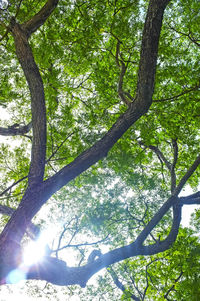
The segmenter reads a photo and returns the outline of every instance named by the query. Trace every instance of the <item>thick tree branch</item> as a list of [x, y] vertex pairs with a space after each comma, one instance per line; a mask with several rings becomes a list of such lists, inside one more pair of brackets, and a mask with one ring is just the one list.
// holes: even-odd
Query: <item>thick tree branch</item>
[[185, 197], [180, 197], [180, 204], [183, 205], [195, 205], [195, 204], [199, 205], [200, 203], [200, 191], [196, 193]]
[[162, 206], [156, 213], [144, 229], [139, 235], [137, 239], [137, 242], [140, 244], [144, 242], [147, 237], [160, 221], [163, 217], [168, 211], [169, 209], [177, 203], [179, 199], [176, 197], [170, 197]]
[[[27, 233], [31, 238], [32, 239], [37, 239], [39, 235], [40, 231], [39, 227], [38, 227], [32, 223], [31, 223], [28, 228], [28, 232]], [[12, 216], [12, 215], [15, 211], [16, 210], [12, 208], [7, 206], [3, 205], [0, 204], [0, 214], [8, 216]]]
[[85, 287], [88, 280], [96, 273], [103, 268], [107, 267], [112, 264], [128, 258], [140, 255], [150, 255], [159, 253], [164, 251], [168, 249], [175, 240], [177, 236], [181, 218], [181, 206], [176, 205], [173, 210], [174, 212], [173, 224], [170, 233], [164, 241], [160, 242], [148, 246], [144, 246], [137, 240], [132, 244], [119, 248], [115, 249], [105, 254], [103, 254], [98, 258], [92, 262], [85, 265], [81, 267], [68, 267], [65, 262], [52, 257], [48, 257], [44, 258], [44, 261], [31, 268], [27, 275], [27, 279], [39, 279], [48, 281], [54, 284], [61, 285], [69, 285], [78, 284], [82, 287]]
[[44, 89], [42, 79], [37, 66], [34, 59], [31, 48], [28, 42], [28, 38], [26, 34], [19, 24], [16, 23], [14, 19], [12, 19], [10, 27], [12, 33], [15, 41], [16, 52], [17, 56], [25, 75], [29, 88], [31, 96], [32, 125], [33, 131], [33, 140], [32, 147], [31, 162], [29, 174], [29, 184], [33, 185], [37, 184], [43, 180], [44, 169], [45, 165], [46, 141], [46, 111], [45, 104]]
[[68, 165], [62, 169], [44, 183], [44, 186], [48, 187], [48, 192], [52, 194], [68, 183], [70, 181], [99, 160], [106, 156], [108, 152], [112, 147], [131, 126], [143, 115], [147, 112], [152, 102], [152, 97], [154, 89], [154, 83], [159, 39], [163, 15], [164, 10], [169, 1], [169, 0], [158, 1], [154, 0], [150, 2], [144, 27], [141, 51], [136, 98], [127, 111], [123, 114], [120, 117], [104, 137], [88, 150], [84, 152]]
[[[101, 269], [119, 261], [132, 257], [139, 255], [151, 255], [159, 253], [169, 249], [172, 244], [175, 240], [177, 236], [180, 224], [181, 218], [181, 205], [177, 204], [179, 199], [177, 198], [170, 198], [161, 208], [159, 218], [157, 212], [155, 215], [146, 227], [134, 242], [129, 245], [115, 249], [105, 254], [103, 254], [95, 260], [81, 267], [67, 267], [65, 262], [56, 258], [52, 257], [45, 257], [43, 261], [34, 266], [33, 265], [26, 275], [27, 279], [36, 279], [45, 280], [58, 285], [69, 285], [78, 284], [82, 287], [84, 287], [89, 279], [97, 272]], [[169, 205], [173, 206], [173, 222], [170, 233], [164, 241], [159, 241], [154, 244], [144, 246], [143, 243], [147, 236], [150, 232], [152, 227], [154, 227], [161, 219], [164, 214], [168, 209]]]
[[26, 22], [22, 24], [23, 29], [26, 31], [28, 36], [29, 36], [34, 32], [41, 26], [42, 26], [47, 19], [51, 14], [56, 7], [59, 1], [60, 0], [48, 0], [46, 3], [39, 12], [35, 15], [31, 19]]
[[[39, 279], [48, 281], [54, 284], [61, 285], [67, 285], [78, 284], [83, 287], [84, 287], [89, 279], [93, 275], [101, 269], [119, 261], [132, 257], [139, 255], [151, 255], [159, 253], [169, 249], [172, 244], [176, 239], [181, 219], [181, 205], [178, 204], [179, 199], [171, 197], [161, 208], [155, 215], [149, 223], [135, 241], [129, 245], [115, 249], [105, 254], [103, 254], [98, 258], [92, 262], [85, 265], [81, 267], [75, 267], [71, 268], [66, 266], [65, 262], [52, 257], [45, 257], [43, 261], [34, 266], [28, 271], [27, 275], [27, 279]], [[144, 246], [143, 243], [147, 236], [156, 225], [157, 225], [169, 208], [169, 207], [173, 205], [173, 222], [170, 233], [164, 241], [159, 241], [154, 244]]]
[[[108, 152], [127, 130], [143, 115], [147, 112], [151, 104], [154, 87], [154, 82], [158, 49], [158, 45], [164, 10], [169, 1], [170, 0], [163, 0], [161, 1], [155, 0], [150, 1], [144, 28], [138, 77], [137, 94], [136, 99], [131, 105], [125, 113], [120, 116], [120, 117], [104, 137], [87, 150], [80, 155], [72, 162], [60, 170], [60, 171], [33, 190], [29, 190], [23, 198], [18, 209], [12, 216], [9, 222], [6, 226], [1, 236], [6, 237], [10, 232], [15, 240], [20, 241], [28, 223], [39, 210], [44, 203], [56, 192], [70, 181], [101, 159], [106, 156]], [[32, 53], [27, 52], [31, 57], [30, 61], [33, 62]], [[44, 143], [42, 140], [40, 148], [44, 149]], [[39, 172], [40, 170], [40, 159], [38, 163]], [[44, 112], [42, 112], [41, 118], [44, 118]], [[20, 29], [16, 29], [16, 34], [17, 34]], [[19, 40], [21, 40], [21, 34], [19, 34]], [[33, 102], [37, 103], [37, 99]], [[39, 119], [37, 123], [41, 123]], [[18, 229], [18, 231], [11, 231], [14, 230]], [[24, 43], [22, 40], [22, 46]]]
[[[103, 138], [52, 177], [43, 183], [39, 184], [43, 176], [45, 160], [46, 129], [45, 116], [44, 93], [42, 81], [27, 40], [27, 36], [21, 28], [19, 24], [12, 24], [12, 30], [15, 40], [17, 54], [28, 82], [32, 97], [33, 133], [34, 137], [32, 155], [32, 163], [30, 171], [30, 179], [39, 173], [39, 175], [35, 181], [38, 185], [27, 190], [18, 208], [13, 214], [3, 231], [1, 235], [0, 258], [2, 263], [6, 268], [1, 271], [1, 280], [12, 269], [16, 266], [16, 261], [13, 261], [11, 252], [7, 253], [13, 246], [17, 246], [20, 242], [32, 218], [49, 198], [54, 193], [106, 155], [111, 148], [132, 125], [143, 115], [147, 112], [152, 102], [158, 49], [158, 45], [164, 10], [170, 0], [150, 0], [144, 27], [139, 66], [136, 98], [129, 108], [116, 122]], [[145, 236], [143, 232], [143, 239], [125, 247], [119, 248], [101, 256], [92, 263], [79, 268], [68, 268], [62, 262], [55, 258], [47, 257], [45, 264], [38, 265], [29, 272], [28, 278], [41, 279], [60, 285], [79, 284], [84, 287], [89, 278], [99, 270], [123, 259], [143, 253], [148, 254], [146, 247], [139, 245], [139, 242], [144, 242]], [[173, 204], [176, 201], [172, 198], [162, 210], [166, 212]], [[151, 253], [153, 249], [152, 245], [149, 251]]]
[[195, 171], [198, 167], [200, 163], [200, 154], [196, 159], [192, 165], [187, 171], [180, 181], [178, 185], [174, 191], [173, 195], [176, 196], [179, 194], [183, 187], [186, 183], [187, 181], [190, 177]]
[[175, 241], [177, 237], [181, 220], [181, 211], [182, 207], [180, 204], [176, 204], [174, 205], [173, 206], [173, 221], [171, 229], [168, 235], [165, 240], [161, 241], [158, 241], [157, 243], [150, 245], [144, 246], [143, 251], [142, 249], [143, 254], [140, 255], [151, 255], [159, 253], [164, 251], [170, 248]]
[[11, 126], [10, 126], [7, 128], [0, 127], [0, 135], [6, 136], [10, 136], [23, 135], [27, 133], [31, 130], [32, 126], [32, 125], [31, 121], [30, 123], [24, 126], [18, 125], [20, 124], [15, 124]]

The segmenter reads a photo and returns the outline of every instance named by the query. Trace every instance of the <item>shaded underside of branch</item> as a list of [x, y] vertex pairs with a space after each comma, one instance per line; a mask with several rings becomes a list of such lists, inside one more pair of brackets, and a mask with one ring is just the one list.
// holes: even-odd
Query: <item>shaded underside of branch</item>
[[[40, 231], [39, 227], [38, 227], [32, 223], [30, 223], [28, 227], [28, 229], [27, 234], [32, 238], [30, 239], [34, 239], [34, 240], [38, 238]], [[12, 208], [5, 205], [1, 205], [0, 203], [0, 214], [8, 216], [12, 216], [12, 215], [15, 211], [16, 210]]]
[[30, 270], [27, 275], [27, 279], [36, 279], [45, 280], [57, 285], [65, 286], [69, 285], [78, 284], [82, 287], [85, 287], [88, 280], [96, 273], [103, 268], [110, 266], [112, 264], [128, 258], [140, 255], [151, 255], [159, 253], [164, 251], [170, 248], [172, 244], [176, 239], [181, 218], [181, 206], [174, 206], [174, 213], [173, 224], [170, 233], [164, 241], [153, 244], [152, 245], [144, 246], [136, 241], [129, 245], [119, 248], [113, 250], [107, 253], [102, 255], [97, 259], [92, 262], [85, 265], [81, 267], [68, 267], [65, 262], [56, 258], [50, 257], [45, 257], [44, 261], [34, 266]]
[[12, 126], [10, 126], [7, 128], [0, 127], [0, 135], [6, 136], [10, 136], [23, 135], [27, 133], [31, 130], [32, 126], [32, 123], [30, 123], [24, 126], [19, 125], [17, 124], [16, 126], [16, 124]]
[[200, 203], [200, 191], [198, 191], [198, 192], [188, 196], [180, 197], [180, 204], [183, 205], [199, 205]]

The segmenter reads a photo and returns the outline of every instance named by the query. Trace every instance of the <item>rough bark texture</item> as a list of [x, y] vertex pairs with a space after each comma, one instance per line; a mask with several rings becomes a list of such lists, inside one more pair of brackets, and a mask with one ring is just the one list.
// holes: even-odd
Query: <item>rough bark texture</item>
[[11, 30], [14, 37], [17, 57], [20, 63], [25, 75], [29, 88], [31, 96], [32, 125], [33, 131], [33, 137], [31, 163], [29, 174], [29, 182], [31, 185], [35, 185], [42, 181], [43, 179], [45, 163], [46, 143], [46, 109], [45, 104], [44, 89], [42, 80], [37, 66], [34, 59], [31, 48], [28, 42], [28, 38], [26, 33], [19, 24], [16, 23], [14, 19], [12, 19], [11, 26]]
[[[21, 250], [20, 243], [26, 230], [32, 219], [46, 201], [58, 190], [91, 166], [99, 160], [106, 156], [110, 149], [137, 120], [146, 113], [151, 105], [154, 86], [159, 39], [164, 10], [170, 0], [150, 0], [149, 6], [143, 32], [143, 36], [141, 49], [136, 98], [129, 106], [127, 110], [116, 122], [100, 141], [96, 143], [90, 148], [81, 154], [72, 162], [50, 178], [43, 182], [43, 178], [45, 163], [46, 133], [46, 123], [44, 89], [41, 77], [33, 56], [32, 51], [28, 42], [28, 37], [44, 23], [56, 6], [58, 1], [49, 0], [39, 13], [30, 20], [21, 25], [16, 23], [13, 18], [10, 28], [15, 40], [16, 52], [18, 58], [25, 75], [31, 95], [33, 138], [32, 155], [29, 176], [29, 185], [17, 210], [13, 213], [11, 218], [0, 237], [0, 258], [1, 262], [0, 271], [1, 284], [6, 282], [6, 276], [13, 268], [24, 269], [19, 265]], [[176, 238], [181, 218], [181, 205], [188, 202], [182, 198], [181, 201], [177, 196], [185, 181], [197, 167], [199, 163], [199, 157], [197, 159], [175, 190], [173, 195], [159, 210], [134, 242], [129, 245], [118, 248], [100, 256], [99, 258], [81, 267], [69, 267], [62, 261], [52, 257], [47, 257], [41, 262], [27, 270], [26, 275], [27, 279], [38, 279], [45, 280], [57, 285], [65, 285], [78, 284], [84, 288], [89, 278], [101, 269], [119, 261], [134, 256], [155, 254], [169, 248]], [[145, 246], [144, 243], [147, 237], [162, 218], [171, 207], [173, 207], [173, 221], [170, 233], [165, 240], [156, 242], [155, 244]], [[195, 196], [189, 200], [191, 202], [200, 196]], [[13, 256], [13, 248], [15, 251], [15, 256]]]

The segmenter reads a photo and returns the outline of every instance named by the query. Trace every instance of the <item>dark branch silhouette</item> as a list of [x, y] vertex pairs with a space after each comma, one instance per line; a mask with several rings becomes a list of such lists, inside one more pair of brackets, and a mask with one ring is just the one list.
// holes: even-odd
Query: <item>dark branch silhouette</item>
[[23, 126], [19, 124], [15, 124], [11, 126], [7, 127], [9, 128], [0, 127], [0, 135], [5, 136], [10, 136], [23, 135], [23, 136], [30, 131], [32, 127], [32, 123], [30, 121], [30, 123], [24, 126], [23, 124]]
[[[26, 230], [30, 225], [32, 219], [49, 198], [60, 189], [101, 159], [105, 157], [116, 143], [137, 120], [147, 113], [152, 103], [154, 88], [159, 41], [164, 11], [170, 0], [150, 0], [144, 26], [141, 46], [135, 102], [129, 104], [127, 109], [116, 121], [103, 137], [89, 148], [77, 156], [72, 162], [44, 181], [44, 174], [46, 159], [46, 108], [43, 82], [29, 42], [30, 37], [47, 19], [57, 6], [58, 1], [49, 0], [37, 14], [23, 24], [19, 24], [13, 17], [8, 28], [14, 38], [17, 57], [25, 76], [31, 96], [31, 105], [33, 137], [30, 168], [28, 178], [28, 186], [18, 208], [12, 213], [9, 221], [0, 236], [0, 253], [1, 265], [0, 274], [1, 284], [5, 283], [6, 275], [13, 269], [20, 268], [19, 258], [22, 251], [21, 242]], [[45, 256], [40, 262], [31, 266], [27, 273], [27, 279], [36, 279], [45, 280], [57, 285], [67, 285], [78, 284], [83, 288], [91, 277], [101, 269], [128, 258], [140, 255], [152, 255], [169, 249], [177, 237], [181, 219], [182, 204], [199, 202], [199, 194], [193, 195], [186, 198], [179, 198], [178, 196], [188, 179], [196, 170], [200, 163], [199, 155], [176, 186], [175, 169], [178, 156], [178, 148], [176, 140], [172, 141], [174, 158], [171, 164], [158, 149], [153, 149], [170, 171], [172, 180], [171, 195], [154, 215], [135, 240], [129, 244], [112, 250], [79, 267], [68, 267], [65, 262], [55, 257]], [[173, 217], [170, 232], [163, 240], [154, 240], [152, 232], [171, 207], [173, 211]], [[123, 80], [126, 70], [124, 62], [119, 60], [119, 44], [116, 51], [117, 63], [121, 68], [118, 91], [124, 98], [123, 85]], [[151, 236], [153, 243], [148, 243], [147, 236]], [[15, 248], [15, 256], [12, 255]]]

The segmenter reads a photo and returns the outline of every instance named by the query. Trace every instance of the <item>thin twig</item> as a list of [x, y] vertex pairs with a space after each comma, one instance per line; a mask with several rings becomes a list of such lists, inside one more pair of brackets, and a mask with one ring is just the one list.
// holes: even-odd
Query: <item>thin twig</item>
[[53, 151], [51, 155], [46, 161], [47, 164], [51, 159], [51, 158], [55, 156], [58, 151], [63, 145], [67, 140], [67, 139], [71, 137], [75, 132], [73, 132], [67, 136], [60, 144], [60, 146], [59, 144], [55, 151]]
[[178, 148], [177, 139], [173, 139], [172, 141], [173, 151], [173, 161], [171, 165], [171, 193], [173, 194], [174, 190], [175, 192], [176, 184], [176, 177], [175, 168], [178, 158]]
[[77, 244], [71, 245], [73, 244], [67, 245], [66, 245], [56, 250], [52, 250], [52, 253], [58, 252], [62, 250], [67, 248], [71, 248], [74, 247], [72, 248], [83, 246], [90, 246], [95, 245], [99, 243], [103, 242], [109, 237], [109, 233], [106, 237], [101, 240], [91, 243], [86, 242], [84, 243]]
[[166, 300], [169, 294], [175, 287], [175, 285], [180, 279], [182, 277], [183, 273], [183, 271], [181, 271], [179, 276], [175, 279], [175, 284], [174, 283], [164, 296], [164, 297]]
[[188, 37], [190, 40], [191, 41], [199, 47], [200, 47], [200, 43], [196, 42], [199, 41], [200, 41], [199, 39], [196, 39], [193, 37], [191, 32], [187, 33], [186, 33], [179, 31], [173, 27], [169, 25], [170, 29], [174, 30], [175, 32], [180, 34], [181, 35]]
[[154, 103], [156, 103], [168, 101], [174, 101], [178, 98], [193, 91], [198, 90], [200, 87], [200, 83], [199, 83], [193, 87], [190, 88], [185, 90], [181, 93], [179, 93], [179, 94], [168, 98], [158, 99], [153, 100]]
[[27, 178], [29, 176], [24, 176], [24, 177], [20, 179], [12, 184], [2, 192], [0, 193], [0, 197], [10, 190], [15, 186]]
[[[112, 267], [109, 267], [107, 270], [108, 272], [111, 276], [113, 280], [113, 281], [118, 288], [123, 292], [127, 291], [126, 290], [125, 286], [123, 284], [119, 279], [116, 273]], [[127, 293], [129, 293], [128, 296], [132, 299], [136, 301], [140, 301], [140, 299], [136, 296], [133, 294], [129, 292]]]

